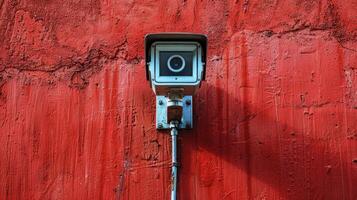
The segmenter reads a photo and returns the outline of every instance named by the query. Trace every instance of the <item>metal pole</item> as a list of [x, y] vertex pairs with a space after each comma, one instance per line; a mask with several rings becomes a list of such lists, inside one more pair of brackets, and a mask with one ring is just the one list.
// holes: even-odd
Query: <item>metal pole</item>
[[171, 133], [172, 141], [172, 164], [171, 185], [171, 200], [176, 200], [177, 198], [177, 181], [178, 175], [177, 170], [178, 166], [177, 157], [177, 137], [178, 133], [177, 126], [178, 128], [178, 123], [177, 121], [174, 121], [170, 122]]

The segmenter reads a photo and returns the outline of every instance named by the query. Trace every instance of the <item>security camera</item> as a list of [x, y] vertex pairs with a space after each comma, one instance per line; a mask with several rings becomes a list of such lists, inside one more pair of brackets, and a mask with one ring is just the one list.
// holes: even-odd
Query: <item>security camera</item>
[[[162, 129], [169, 128], [169, 123], [174, 120], [178, 121], [182, 128], [192, 128], [192, 104], [187, 102], [192, 102], [192, 96], [200, 86], [201, 81], [205, 79], [206, 56], [207, 46], [207, 38], [204, 34], [181, 33], [157, 33], [145, 35], [146, 75], [154, 92], [157, 96], [157, 120], [157, 128]], [[166, 109], [160, 113], [160, 108]]]
[[148, 34], [145, 38], [145, 43], [147, 78], [151, 83], [151, 87], [156, 95], [167, 95], [173, 88], [177, 88], [181, 89], [184, 95], [193, 95], [200, 84], [201, 80], [204, 80], [205, 76], [206, 51], [207, 41], [207, 37], [201, 34], [179, 33], [157, 33], [155, 34]]
[[193, 106], [192, 97], [195, 92], [199, 87], [201, 83], [205, 78], [207, 43], [207, 37], [201, 34], [181, 33], [157, 33], [145, 35], [145, 42], [146, 75], [156, 96], [156, 129], [171, 129], [172, 145], [172, 176], [171, 199], [176, 200], [178, 171], [177, 148], [177, 141], [178, 129], [189, 129], [193, 127], [192, 106]]

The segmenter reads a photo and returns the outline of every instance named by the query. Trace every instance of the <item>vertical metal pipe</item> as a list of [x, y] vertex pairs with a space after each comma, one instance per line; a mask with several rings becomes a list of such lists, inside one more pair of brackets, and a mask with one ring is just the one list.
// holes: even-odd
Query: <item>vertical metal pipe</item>
[[171, 183], [171, 200], [176, 200], [177, 198], [177, 177], [178, 179], [177, 172], [178, 163], [177, 160], [177, 138], [178, 132], [176, 124], [171, 126], [172, 147], [172, 164]]

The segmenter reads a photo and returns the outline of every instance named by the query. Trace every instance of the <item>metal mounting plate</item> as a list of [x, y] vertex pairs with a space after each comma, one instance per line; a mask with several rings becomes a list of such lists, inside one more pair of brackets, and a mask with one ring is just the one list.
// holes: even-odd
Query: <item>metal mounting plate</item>
[[[167, 122], [167, 101], [165, 96], [156, 96], [156, 128], [161, 130], [166, 129], [170, 129], [169, 124], [169, 122]], [[192, 103], [192, 96], [184, 96], [183, 99], [183, 110], [182, 117], [181, 121], [179, 125], [179, 129], [192, 129], [193, 127]]]

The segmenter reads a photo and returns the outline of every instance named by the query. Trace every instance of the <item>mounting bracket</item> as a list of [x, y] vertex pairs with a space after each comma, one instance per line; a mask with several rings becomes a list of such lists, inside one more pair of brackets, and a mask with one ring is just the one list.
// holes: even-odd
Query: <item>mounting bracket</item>
[[[163, 96], [156, 96], [156, 128], [160, 130], [170, 129], [170, 124], [167, 119], [168, 112], [167, 111], [169, 100], [167, 97]], [[193, 109], [192, 107], [193, 103], [192, 100], [192, 96], [188, 95], [187, 96], [183, 96], [182, 101], [182, 117], [180, 122], [178, 126], [179, 129], [192, 129], [193, 125], [193, 117], [192, 113]]]

